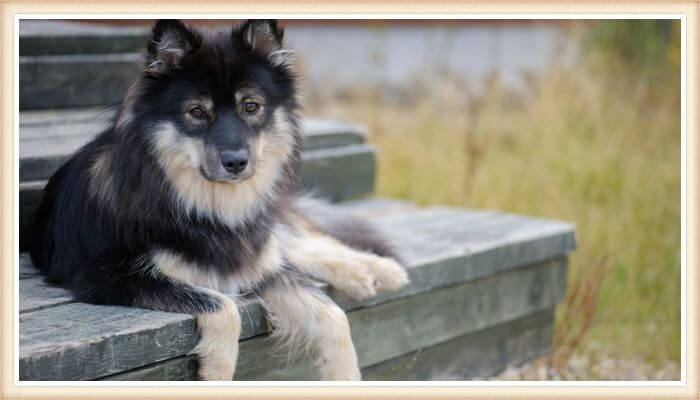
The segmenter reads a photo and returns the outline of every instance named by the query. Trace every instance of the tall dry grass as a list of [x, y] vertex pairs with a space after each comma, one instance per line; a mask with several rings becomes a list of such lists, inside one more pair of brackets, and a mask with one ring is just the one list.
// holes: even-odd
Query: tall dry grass
[[659, 365], [680, 360], [680, 110], [677, 54], [668, 54], [672, 66], [662, 71], [643, 72], [601, 45], [586, 53], [573, 68], [553, 67], [539, 78], [529, 77], [526, 92], [513, 93], [503, 88], [497, 76], [491, 77], [478, 97], [465, 84], [447, 77], [419, 84], [408, 100], [388, 101], [384, 91], [377, 88], [358, 89], [339, 98], [311, 98], [309, 107], [311, 114], [364, 122], [369, 128], [372, 142], [380, 148], [377, 195], [414, 200], [421, 204], [443, 204], [496, 209], [576, 222], [579, 248], [571, 255], [567, 298], [558, 309], [554, 364], [563, 364], [575, 353], [596, 351], [608, 357], [632, 358]]

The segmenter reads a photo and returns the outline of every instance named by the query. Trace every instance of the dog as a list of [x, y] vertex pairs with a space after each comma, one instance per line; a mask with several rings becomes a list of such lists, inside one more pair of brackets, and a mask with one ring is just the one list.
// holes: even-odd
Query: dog
[[275, 334], [309, 349], [322, 380], [360, 380], [361, 376], [346, 314], [313, 283], [319, 279], [357, 299], [399, 289], [408, 283], [408, 275], [386, 240], [366, 221], [337, 214], [328, 203], [298, 193], [298, 177], [302, 146], [294, 52], [284, 47], [283, 30], [274, 20], [250, 20], [226, 30], [208, 30], [187, 26], [176, 20], [161, 20], [154, 24], [141, 72], [128, 91], [108, 128], [79, 150], [49, 179], [33, 227], [32, 260], [52, 283], [68, 288], [78, 300], [89, 303], [122, 305], [195, 315], [200, 338], [193, 351], [199, 358], [198, 378], [204, 380], [230, 380], [234, 377], [242, 321], [235, 300], [246, 294], [260, 297]]

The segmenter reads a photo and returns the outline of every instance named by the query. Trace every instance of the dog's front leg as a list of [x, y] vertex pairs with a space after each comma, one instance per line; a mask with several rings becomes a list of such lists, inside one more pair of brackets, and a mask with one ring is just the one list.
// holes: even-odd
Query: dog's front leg
[[260, 295], [274, 329], [274, 334], [283, 337], [293, 349], [308, 346], [316, 365], [319, 369], [322, 380], [361, 380], [357, 357], [352, 341], [348, 320], [343, 310], [324, 294], [302, 278], [297, 277], [281, 276], [263, 290]]
[[[200, 340], [192, 351], [198, 358], [199, 363], [198, 378], [202, 380], [233, 380], [238, 354], [238, 345], [241, 329], [241, 318], [236, 304], [232, 299], [217, 291], [200, 286], [204, 283], [197, 280], [195, 274], [190, 274], [192, 267], [185, 264], [178, 255], [160, 251], [152, 253], [153, 264], [150, 276], [170, 281], [179, 287], [192, 288], [187, 291], [170, 290], [167, 295], [172, 298], [163, 306], [164, 301], [159, 301], [157, 309], [181, 311], [186, 310], [195, 317], [200, 336]], [[208, 300], [207, 307], [195, 306], [191, 291], [195, 291]], [[165, 296], [155, 293], [151, 294], [147, 291], [142, 291], [158, 300]]]
[[200, 339], [192, 352], [198, 356], [199, 364], [198, 377], [202, 380], [231, 380], [234, 376], [238, 353], [238, 345], [241, 329], [241, 318], [236, 305], [231, 299], [217, 292], [211, 291], [212, 296], [217, 296], [219, 307], [213, 312], [197, 314], [196, 319], [200, 335]]

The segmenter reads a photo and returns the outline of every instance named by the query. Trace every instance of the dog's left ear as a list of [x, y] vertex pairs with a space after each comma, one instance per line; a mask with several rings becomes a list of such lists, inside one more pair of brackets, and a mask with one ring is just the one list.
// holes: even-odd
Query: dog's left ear
[[273, 65], [287, 65], [292, 63], [294, 54], [293, 51], [283, 49], [284, 30], [278, 24], [276, 20], [248, 20], [240, 27], [239, 31], [243, 41], [249, 48], [267, 57]]

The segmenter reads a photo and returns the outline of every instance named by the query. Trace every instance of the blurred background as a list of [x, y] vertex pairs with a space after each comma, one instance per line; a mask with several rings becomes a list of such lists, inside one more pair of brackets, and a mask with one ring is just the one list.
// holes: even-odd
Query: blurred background
[[358, 121], [369, 126], [370, 140], [380, 148], [377, 195], [412, 200], [425, 205], [437, 203], [477, 208], [487, 208], [572, 221], [577, 224], [579, 247], [571, 256], [566, 300], [558, 308], [553, 355], [546, 359], [504, 372], [494, 379], [680, 379], [680, 189], [680, 22], [667, 20], [572, 21], [355, 21], [288, 25], [287, 38], [299, 54], [306, 91], [306, 111], [311, 115]]
[[[553, 353], [542, 359], [507, 370], [492, 379], [673, 380], [680, 379], [681, 223], [680, 22], [668, 20], [458, 20], [286, 20], [286, 41], [298, 54], [306, 116], [361, 122], [369, 128], [370, 140], [380, 151], [375, 195], [413, 201], [421, 205], [442, 204], [473, 208], [485, 208], [575, 222], [578, 232], [578, 247], [570, 259], [566, 299], [558, 306]], [[143, 34], [152, 20], [120, 20]], [[213, 25], [231, 21], [196, 21], [190, 23]], [[91, 24], [108, 24], [113, 21], [91, 20]]]

